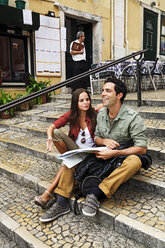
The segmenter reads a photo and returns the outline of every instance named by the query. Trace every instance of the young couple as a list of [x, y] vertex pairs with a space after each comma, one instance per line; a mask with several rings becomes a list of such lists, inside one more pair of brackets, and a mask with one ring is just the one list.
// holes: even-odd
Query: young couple
[[[102, 99], [104, 108], [101, 109], [97, 115], [97, 125], [96, 122], [96, 111], [92, 108], [90, 95], [85, 89], [78, 89], [72, 94], [71, 111], [62, 116], [49, 127], [47, 132], [48, 136], [47, 143], [47, 149], [50, 151], [54, 143], [61, 154], [69, 150], [86, 147], [99, 146], [106, 146], [108, 149], [95, 153], [97, 158], [105, 160], [125, 155], [126, 157], [121, 166], [116, 169], [107, 177], [88, 195], [87, 195], [85, 203], [82, 209], [82, 213], [87, 216], [95, 216], [101, 200], [104, 196], [110, 198], [115, 192], [121, 184], [131, 178], [142, 166], [142, 162], [138, 155], [141, 154], [145, 154], [147, 150], [147, 141], [144, 133], [145, 131], [145, 127], [141, 118], [137, 112], [123, 104], [123, 102], [127, 92], [126, 87], [122, 81], [112, 77], [107, 79], [102, 91]], [[43, 195], [35, 198], [35, 203], [43, 208], [47, 206], [50, 201], [53, 190], [56, 195], [56, 202], [39, 220], [43, 222], [49, 222], [70, 211], [69, 201], [74, 185], [74, 175], [76, 170], [76, 166], [70, 169], [64, 165], [59, 170], [51, 186], [45, 191]], [[70, 125], [69, 135], [67, 136], [58, 129], [65, 125], [68, 121]], [[121, 145], [133, 142], [133, 146], [128, 148], [116, 149]]]

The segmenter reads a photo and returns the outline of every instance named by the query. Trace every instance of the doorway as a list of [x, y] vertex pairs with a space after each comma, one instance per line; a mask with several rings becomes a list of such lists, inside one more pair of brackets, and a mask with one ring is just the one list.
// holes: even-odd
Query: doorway
[[67, 42], [66, 47], [67, 45], [66, 58], [66, 79], [67, 79], [73, 76], [73, 70], [72, 57], [70, 54], [70, 43], [74, 40], [76, 40], [76, 35], [78, 31], [82, 31], [85, 32], [85, 40], [86, 56], [87, 61], [88, 65], [88, 68], [90, 68], [92, 63], [92, 23], [81, 20], [68, 17], [66, 17], [65, 20], [66, 32]]
[[150, 49], [144, 54], [144, 59], [146, 60], [155, 61], [157, 54], [157, 24], [158, 14], [153, 12], [146, 9], [144, 9], [144, 21], [143, 38], [143, 49], [148, 48]]

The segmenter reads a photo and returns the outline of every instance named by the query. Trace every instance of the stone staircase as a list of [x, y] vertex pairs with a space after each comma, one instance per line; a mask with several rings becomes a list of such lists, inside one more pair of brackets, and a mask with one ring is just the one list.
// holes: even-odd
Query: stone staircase
[[[4, 120], [0, 119], [0, 206], [0, 230], [13, 242], [21, 248], [28, 247], [102, 247], [165, 247], [165, 171], [165, 97], [164, 90], [159, 90], [156, 92], [145, 92], [142, 94], [143, 106], [139, 108], [136, 105], [136, 93], [130, 93], [127, 95], [126, 104], [132, 105], [141, 115], [147, 127], [146, 133], [148, 138], [148, 149], [153, 159], [153, 165], [146, 171], [141, 169], [139, 173], [120, 187], [112, 198], [103, 202], [96, 217], [93, 219], [76, 216], [71, 212], [67, 217], [63, 216], [51, 223], [44, 224], [39, 222], [39, 218], [44, 212], [33, 203], [34, 196], [43, 192], [48, 187], [57, 171], [60, 166], [60, 162], [56, 157], [57, 151], [54, 147], [51, 153], [46, 151], [46, 130], [49, 125], [63, 113], [69, 110], [71, 96], [66, 94], [53, 96], [50, 103], [34, 106], [32, 110], [17, 113], [12, 119]], [[92, 96], [93, 105], [101, 102], [100, 96], [96, 95]], [[80, 199], [79, 206], [81, 207], [84, 199]], [[62, 129], [67, 133], [68, 127]], [[73, 203], [73, 199], [71, 199], [71, 206]], [[86, 226], [86, 230], [82, 229]], [[116, 242], [114, 242], [116, 236]]]

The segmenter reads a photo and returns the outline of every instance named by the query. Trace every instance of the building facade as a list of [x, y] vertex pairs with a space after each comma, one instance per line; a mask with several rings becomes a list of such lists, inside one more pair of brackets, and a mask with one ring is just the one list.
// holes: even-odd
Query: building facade
[[15, 1], [9, 0], [8, 6], [0, 5], [0, 88], [6, 87], [10, 90], [25, 89], [27, 81], [28, 74], [33, 75], [38, 80], [50, 80], [52, 85], [64, 80], [72, 76], [72, 59], [69, 50], [70, 44], [76, 37], [77, 31], [84, 31], [86, 36], [85, 43], [89, 69], [92, 64], [108, 60], [114, 60], [125, 56], [133, 52], [147, 48], [151, 50], [145, 54], [145, 60], [154, 60], [158, 57], [162, 62], [165, 58], [165, 0], [155, 0], [157, 1], [147, 0], [74, 0], [69, 1], [65, 0], [54, 1], [52, 0], [26, 0], [25, 10], [16, 8]]

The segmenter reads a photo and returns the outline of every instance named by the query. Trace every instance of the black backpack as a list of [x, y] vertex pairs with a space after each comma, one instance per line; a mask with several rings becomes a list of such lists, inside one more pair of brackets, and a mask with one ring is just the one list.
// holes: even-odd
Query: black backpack
[[101, 183], [101, 179], [99, 177], [95, 176], [88, 176], [86, 177], [85, 177], [79, 185], [80, 192], [76, 195], [75, 194], [74, 208], [74, 212], [77, 216], [79, 213], [79, 211], [77, 201], [80, 197], [85, 197], [95, 188]]

